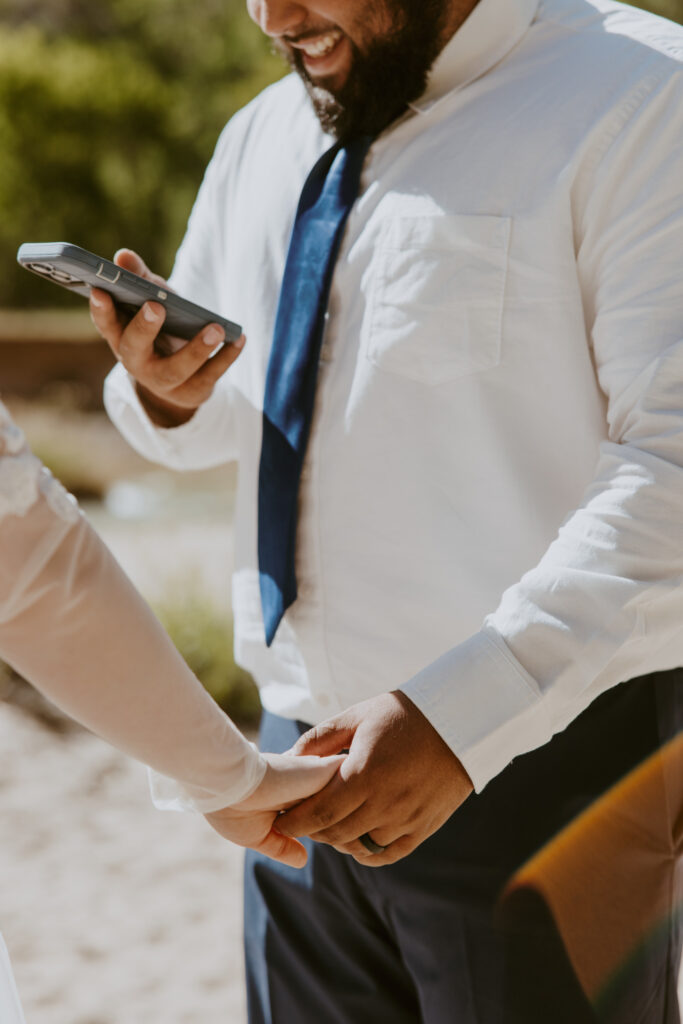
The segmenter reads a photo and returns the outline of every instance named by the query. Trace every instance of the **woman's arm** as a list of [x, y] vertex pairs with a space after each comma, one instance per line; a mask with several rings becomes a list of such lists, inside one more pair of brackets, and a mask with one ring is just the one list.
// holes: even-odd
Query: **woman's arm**
[[[334, 773], [339, 759], [325, 763], [312, 760], [292, 773], [291, 765], [274, 760], [271, 766], [240, 733], [186, 666], [165, 631], [70, 497], [29, 450], [22, 435], [0, 403], [0, 655], [63, 710], [121, 750], [180, 782], [186, 801], [201, 812], [213, 812], [251, 797], [260, 785], [258, 810], [273, 810], [247, 837], [263, 845], [263, 826], [284, 805], [322, 787]], [[300, 858], [300, 847], [285, 845], [275, 855]], [[244, 843], [244, 821], [240, 818], [236, 841]]]

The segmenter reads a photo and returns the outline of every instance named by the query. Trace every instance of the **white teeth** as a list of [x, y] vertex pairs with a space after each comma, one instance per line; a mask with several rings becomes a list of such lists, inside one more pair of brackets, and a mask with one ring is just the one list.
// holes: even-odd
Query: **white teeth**
[[334, 30], [316, 39], [298, 44], [306, 55], [313, 58], [319, 58], [325, 56], [333, 50], [342, 37], [342, 32], [338, 30]]

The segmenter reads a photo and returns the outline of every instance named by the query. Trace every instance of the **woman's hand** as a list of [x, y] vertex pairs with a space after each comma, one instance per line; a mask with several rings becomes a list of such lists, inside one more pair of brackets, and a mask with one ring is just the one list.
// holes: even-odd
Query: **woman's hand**
[[298, 756], [268, 753], [264, 755], [268, 765], [263, 780], [254, 792], [242, 802], [205, 815], [208, 822], [220, 835], [238, 845], [249, 847], [273, 859], [297, 868], [303, 867], [307, 859], [306, 850], [297, 839], [283, 836], [277, 831], [277, 817], [280, 812], [300, 802], [321, 789], [332, 779], [345, 759], [345, 754], [320, 758], [316, 756]]

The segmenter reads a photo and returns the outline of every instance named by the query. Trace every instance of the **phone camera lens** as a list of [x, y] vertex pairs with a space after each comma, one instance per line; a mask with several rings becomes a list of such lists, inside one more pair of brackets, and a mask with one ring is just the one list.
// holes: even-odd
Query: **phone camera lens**
[[78, 278], [64, 271], [57, 270], [52, 267], [51, 276], [56, 282], [67, 285], [71, 285], [80, 282]]
[[33, 262], [26, 264], [30, 269], [42, 275], [50, 278], [63, 286], [72, 287], [83, 283], [81, 279], [63, 270], [58, 269], [52, 264], [41, 262]]

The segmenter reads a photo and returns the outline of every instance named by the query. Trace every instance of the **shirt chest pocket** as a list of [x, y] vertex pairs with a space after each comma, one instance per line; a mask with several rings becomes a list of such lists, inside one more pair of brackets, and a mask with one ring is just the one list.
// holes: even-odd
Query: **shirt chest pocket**
[[511, 219], [485, 215], [434, 215], [415, 217], [394, 217], [385, 227], [373, 258], [369, 299], [363, 342], [366, 357], [382, 370], [433, 385], [494, 367], [500, 361], [502, 314]]

